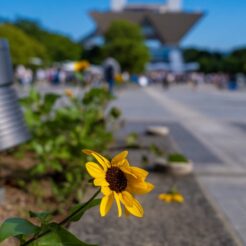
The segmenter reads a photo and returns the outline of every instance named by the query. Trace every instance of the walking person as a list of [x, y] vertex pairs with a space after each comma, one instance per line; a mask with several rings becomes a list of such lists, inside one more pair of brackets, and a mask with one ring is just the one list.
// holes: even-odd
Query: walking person
[[115, 82], [115, 75], [119, 73], [120, 71], [120, 67], [118, 63], [115, 59], [111, 58], [107, 58], [104, 63], [103, 68], [104, 66], [104, 78], [105, 80], [108, 84], [108, 89], [111, 94], [113, 94]]
[[113, 92], [114, 84], [115, 83], [114, 78], [114, 69], [112, 65], [109, 65], [105, 67], [105, 74], [104, 74], [106, 82], [108, 83], [108, 87], [109, 91], [112, 95]]

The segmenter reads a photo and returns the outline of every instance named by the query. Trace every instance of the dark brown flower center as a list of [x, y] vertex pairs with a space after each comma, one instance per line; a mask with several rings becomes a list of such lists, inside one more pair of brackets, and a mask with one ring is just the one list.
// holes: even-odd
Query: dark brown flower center
[[108, 169], [106, 173], [106, 180], [109, 184], [109, 188], [114, 191], [119, 192], [121, 192], [125, 190], [127, 186], [127, 179], [123, 172], [117, 167], [112, 167]]

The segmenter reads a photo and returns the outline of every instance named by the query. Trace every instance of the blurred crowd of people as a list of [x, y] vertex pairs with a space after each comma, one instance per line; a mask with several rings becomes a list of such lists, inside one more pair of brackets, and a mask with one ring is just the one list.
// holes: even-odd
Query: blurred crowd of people
[[235, 74], [216, 73], [206, 74], [198, 72], [189, 72], [182, 74], [175, 74], [170, 72], [162, 71], [153, 71], [155, 72], [150, 72], [146, 75], [148, 79], [149, 83], [160, 83], [162, 84], [164, 88], [168, 88], [170, 85], [175, 84], [186, 83], [191, 84], [194, 88], [198, 86], [200, 84], [211, 84], [215, 86], [216, 88], [221, 89], [229, 89], [234, 90], [238, 88], [239, 87], [246, 86], [246, 76], [242, 74], [233, 75]]
[[222, 73], [216, 73], [206, 74], [198, 72], [189, 72], [182, 74], [175, 74], [171, 72], [161, 70], [153, 71], [149, 71], [141, 75], [131, 75], [126, 72], [120, 73], [120, 68], [118, 63], [110, 57], [100, 66], [96, 66], [92, 65], [83, 71], [68, 70], [63, 66], [55, 66], [45, 69], [39, 68], [34, 71], [21, 65], [17, 66], [15, 70], [15, 77], [19, 84], [24, 85], [29, 85], [34, 82], [43, 83], [41, 82], [57, 85], [64, 85], [67, 83], [76, 84], [80, 83], [87, 84], [99, 84], [107, 82], [109, 90], [112, 93], [115, 83], [120, 82], [132, 81], [142, 86], [147, 86], [151, 84], [162, 84], [164, 89], [168, 89], [171, 85], [185, 83], [190, 84], [195, 89], [200, 84], [211, 84], [220, 89], [226, 89], [235, 90], [240, 87], [246, 87], [246, 76], [241, 74], [233, 75]]
[[77, 80], [76, 74], [73, 72], [69, 72], [64, 70], [64, 69], [57, 67], [52, 67], [44, 69], [43, 68], [39, 68], [34, 71], [33, 71], [29, 68], [27, 68], [22, 65], [18, 65], [15, 71], [15, 78], [18, 83], [22, 85], [29, 85], [33, 83], [34, 82], [47, 82], [53, 84], [64, 84], [67, 82]]

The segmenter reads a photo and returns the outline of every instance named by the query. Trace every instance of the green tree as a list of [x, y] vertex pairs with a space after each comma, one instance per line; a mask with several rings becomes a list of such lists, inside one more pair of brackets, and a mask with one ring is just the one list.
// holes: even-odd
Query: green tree
[[49, 53], [51, 57], [52, 61], [76, 60], [79, 60], [81, 56], [82, 51], [82, 47], [78, 44], [74, 42], [70, 39], [67, 37], [58, 34], [48, 33], [47, 33], [42, 40], [42, 42], [45, 46]]
[[207, 73], [216, 72], [224, 72], [233, 74], [234, 73], [246, 73], [246, 48], [242, 48], [236, 49], [229, 53], [214, 52], [210, 51], [197, 49], [193, 48], [189, 48], [184, 50], [183, 54], [186, 62], [198, 62], [200, 66], [200, 71]]
[[98, 46], [96, 45], [94, 46], [89, 49], [85, 49], [82, 55], [82, 58], [88, 60], [90, 63], [95, 64], [101, 64], [105, 58], [104, 49], [102, 46]]
[[226, 68], [232, 72], [242, 73], [246, 73], [246, 48], [239, 48], [234, 50], [227, 56], [225, 60], [225, 64]]
[[184, 58], [186, 62], [195, 62], [199, 63], [200, 69], [200, 71], [207, 73], [216, 72], [220, 72], [224, 71], [224, 59], [225, 55], [219, 52], [214, 52], [206, 50], [202, 50], [193, 48], [187, 48], [189, 49], [185, 49], [183, 53], [184, 54]]
[[133, 23], [127, 21], [119, 20], [113, 22], [107, 31], [105, 35], [105, 54], [108, 56], [113, 57], [118, 60], [121, 65], [122, 69], [134, 73], [139, 73], [143, 72], [146, 64], [149, 61], [150, 57], [148, 49], [145, 44], [143, 35], [139, 26]]
[[44, 46], [39, 42], [29, 36], [21, 30], [18, 28], [10, 24], [3, 24], [1, 25], [0, 26], [0, 38], [2, 38], [7, 39], [10, 45], [10, 50], [12, 58], [12, 61], [14, 65], [21, 64], [26, 65], [30, 65], [30, 58], [34, 57], [38, 57], [40, 58], [45, 62], [46, 62], [48, 57], [47, 52]]
[[64, 35], [56, 33], [49, 31], [42, 27], [40, 23], [36, 21], [31, 20], [21, 18], [23, 19], [20, 19], [16, 20], [15, 25], [33, 38], [37, 40], [43, 44], [49, 53], [50, 59], [53, 63], [54, 61], [75, 60], [79, 60], [81, 56], [82, 52], [82, 48], [81, 45], [76, 42], [75, 42], [70, 38]]

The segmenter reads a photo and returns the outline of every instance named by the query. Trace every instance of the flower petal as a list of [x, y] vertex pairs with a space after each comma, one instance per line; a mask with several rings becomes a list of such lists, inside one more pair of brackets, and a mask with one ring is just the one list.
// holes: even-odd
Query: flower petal
[[137, 179], [137, 176], [133, 173], [129, 167], [124, 165], [124, 166], [119, 167], [121, 170], [122, 171], [126, 174], [130, 175], [131, 176], [135, 179]]
[[109, 186], [109, 185], [105, 178], [97, 178], [95, 179], [94, 180], [94, 185], [97, 186]]
[[105, 177], [105, 173], [101, 167], [97, 164], [93, 162], [87, 162], [85, 165], [88, 172], [91, 176], [95, 178], [100, 177]]
[[174, 194], [173, 197], [173, 199], [175, 202], [182, 203], [184, 202], [184, 198], [183, 195], [179, 194]]
[[121, 217], [122, 215], [122, 210], [120, 200], [118, 193], [114, 192], [114, 198], [115, 198], [118, 209], [118, 217]]
[[145, 194], [150, 192], [154, 189], [154, 185], [148, 182], [135, 182], [131, 180], [131, 182], [128, 178], [128, 182], [127, 189], [130, 193], [137, 194], [142, 195], [140, 194]]
[[118, 164], [122, 162], [127, 156], [128, 155], [128, 151], [124, 151], [118, 154], [113, 158], [111, 162], [113, 164], [111, 165], [118, 166]]
[[159, 194], [158, 198], [161, 200], [165, 200], [167, 196], [167, 194], [166, 193], [163, 193]]
[[101, 192], [106, 196], [110, 196], [108, 195], [112, 194], [112, 192], [108, 186], [102, 186], [101, 188]]
[[127, 159], [125, 159], [123, 163], [124, 166], [129, 167], [130, 167], [130, 165]]
[[127, 217], [131, 214], [130, 213], [127, 209], [128, 208], [124, 207], [125, 209], [125, 214]]
[[159, 199], [167, 203], [169, 203], [173, 201], [172, 195], [167, 193], [164, 193], [159, 195]]
[[125, 205], [128, 211], [133, 215], [137, 217], [143, 217], [144, 213], [144, 211], [140, 203], [134, 198], [132, 200], [132, 206], [127, 206]]
[[133, 199], [134, 199], [132, 195], [128, 192], [127, 191], [123, 191], [120, 196], [120, 199], [124, 205], [128, 207], [133, 205]]
[[113, 194], [112, 194], [108, 196], [104, 196], [101, 201], [100, 206], [100, 213], [102, 217], [106, 216], [107, 212], [108, 213], [112, 206], [113, 200]]
[[130, 167], [130, 168], [132, 172], [133, 173], [139, 178], [145, 179], [148, 175], [149, 173], [145, 170], [141, 168], [133, 166]]
[[86, 149], [84, 149], [83, 152], [84, 153], [88, 155], [92, 155], [102, 166], [105, 171], [106, 171], [109, 166], [110, 168], [110, 162], [104, 157], [98, 153], [94, 151]]

